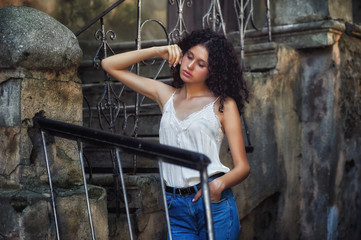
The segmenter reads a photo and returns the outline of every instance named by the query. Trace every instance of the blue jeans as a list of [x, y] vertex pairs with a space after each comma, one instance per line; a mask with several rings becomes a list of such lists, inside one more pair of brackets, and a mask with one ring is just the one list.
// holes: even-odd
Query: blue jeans
[[[208, 237], [206, 229], [206, 221], [203, 208], [203, 202], [201, 198], [196, 202], [191, 202], [195, 195], [196, 194], [191, 194], [184, 196], [179, 196], [181, 195], [166, 192], [167, 201], [170, 221], [172, 236], [173, 239], [178, 240], [194, 240], [202, 239], [206, 240]], [[241, 228], [239, 220], [237, 208], [233, 196], [232, 189], [225, 189], [222, 193], [220, 201], [211, 204], [214, 229], [215, 240], [238, 240], [240, 234]]]

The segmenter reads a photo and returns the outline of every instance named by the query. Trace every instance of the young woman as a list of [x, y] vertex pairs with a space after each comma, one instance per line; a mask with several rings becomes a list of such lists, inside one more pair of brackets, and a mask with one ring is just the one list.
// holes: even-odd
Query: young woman
[[[248, 91], [232, 44], [227, 41], [225, 37], [210, 30], [206, 29], [193, 32], [184, 38], [176, 45], [155, 47], [123, 53], [106, 58], [102, 62], [103, 69], [128, 87], [158, 103], [163, 113], [160, 125], [159, 135], [160, 143], [165, 144], [203, 153], [212, 160], [207, 170], [210, 180], [209, 185], [215, 236], [216, 240], [233, 239], [239, 239], [240, 227], [237, 208], [230, 188], [241, 182], [248, 176], [250, 169], [246, 155], [242, 134], [240, 114], [248, 97]], [[166, 192], [173, 239], [207, 239], [202, 201], [198, 201], [201, 196], [199, 172], [189, 169], [164, 163], [163, 172], [167, 187]], [[153, 57], [160, 57], [168, 61], [173, 73], [174, 80], [172, 86], [155, 80], [136, 75], [126, 70], [130, 66], [141, 61]], [[222, 164], [219, 157], [220, 146], [225, 133], [227, 137], [234, 165], [232, 170]]]

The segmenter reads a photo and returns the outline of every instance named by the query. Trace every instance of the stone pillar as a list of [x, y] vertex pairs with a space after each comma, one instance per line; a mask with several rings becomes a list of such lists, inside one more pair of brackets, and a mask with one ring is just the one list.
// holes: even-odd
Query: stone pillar
[[[35, 113], [43, 110], [48, 118], [76, 124], [82, 124], [82, 96], [81, 83], [77, 76], [77, 68], [82, 58], [82, 52], [74, 35], [71, 31], [51, 17], [35, 9], [24, 7], [2, 7], [0, 11], [0, 114], [0, 236], [11, 239], [55, 239], [54, 219], [50, 203], [48, 181], [41, 138], [38, 130], [33, 128], [31, 120]], [[60, 234], [63, 239], [79, 239], [90, 238], [89, 224], [87, 216], [81, 173], [77, 147], [75, 142], [47, 136], [47, 145], [55, 189], [57, 194], [56, 200], [60, 227]], [[107, 239], [108, 235], [107, 222], [106, 195], [104, 189], [91, 186], [90, 193], [96, 234], [99, 239]]]
[[245, 113], [251, 130], [255, 152], [249, 155], [251, 167], [251, 176], [234, 192], [239, 199], [240, 216], [243, 217], [244, 229], [242, 239], [256, 238], [261, 239], [360, 239], [360, 201], [361, 157], [359, 148], [361, 127], [360, 118], [361, 71], [360, 69], [361, 29], [360, 25], [352, 23], [352, 1], [330, 0], [312, 1], [281, 0], [272, 2], [272, 42], [267, 42], [264, 31], [246, 31], [245, 64], [252, 71], [245, 74], [251, 93], [251, 99]]

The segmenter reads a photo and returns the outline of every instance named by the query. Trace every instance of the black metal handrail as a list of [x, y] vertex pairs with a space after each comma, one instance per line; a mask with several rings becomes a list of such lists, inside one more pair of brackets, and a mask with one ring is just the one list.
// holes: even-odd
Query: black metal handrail
[[203, 154], [165, 145], [149, 142], [135, 138], [120, 135], [76, 125], [44, 118], [44, 117], [35, 116], [33, 119], [34, 127], [41, 129], [53, 135], [73, 140], [81, 139], [83, 143], [85, 142], [111, 148], [118, 147], [131, 154], [135, 154], [156, 160], [160, 158], [165, 162], [178, 165], [197, 170], [201, 170], [206, 167], [210, 162], [209, 158]]
[[214, 240], [214, 234], [209, 189], [208, 182], [207, 167], [211, 160], [205, 155], [200, 153], [155, 143], [148, 142], [134, 138], [119, 135], [63, 122], [47, 119], [43, 115], [43, 111], [34, 116], [33, 121], [34, 127], [41, 130], [41, 134], [48, 176], [51, 199], [56, 231], [57, 239], [60, 240], [60, 236], [57, 215], [54, 192], [45, 138], [45, 132], [51, 135], [77, 141], [78, 145], [79, 155], [87, 206], [90, 227], [92, 239], [96, 240], [89, 200], [83, 156], [83, 143], [85, 142], [109, 148], [115, 151], [119, 175], [121, 179], [125, 206], [127, 214], [130, 239], [133, 240], [129, 209], [126, 191], [120, 157], [120, 149], [125, 152], [143, 156], [153, 160], [158, 161], [160, 173], [160, 179], [169, 235], [169, 239], [172, 239], [166, 198], [165, 195], [165, 186], [162, 171], [162, 162], [173, 164], [193, 169], [199, 171], [202, 188], [203, 201], [208, 237], [209, 240]]
[[112, 5], [97, 16], [86, 24], [86, 25], [76, 32], [75, 35], [77, 37], [82, 33], [92, 26], [93, 25], [107, 14], [112, 10], [126, 0], [119, 0]]

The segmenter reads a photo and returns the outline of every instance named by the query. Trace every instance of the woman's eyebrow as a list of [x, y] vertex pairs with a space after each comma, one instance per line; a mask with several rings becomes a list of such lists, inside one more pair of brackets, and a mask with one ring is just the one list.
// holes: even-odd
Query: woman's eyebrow
[[199, 61], [200, 62], [201, 62], [206, 65], [208, 66], [208, 62], [200, 58]]
[[[200, 59], [197, 61], [200, 61], [204, 63], [208, 66], [208, 62], [205, 60], [201, 58], [197, 58]], [[194, 57], [194, 53], [190, 50], [188, 50], [187, 53], [188, 54], [192, 55], [192, 57]]]
[[186, 54], [190, 54], [190, 55], [194, 56], [193, 52], [190, 50], [189, 49], [186, 53]]

